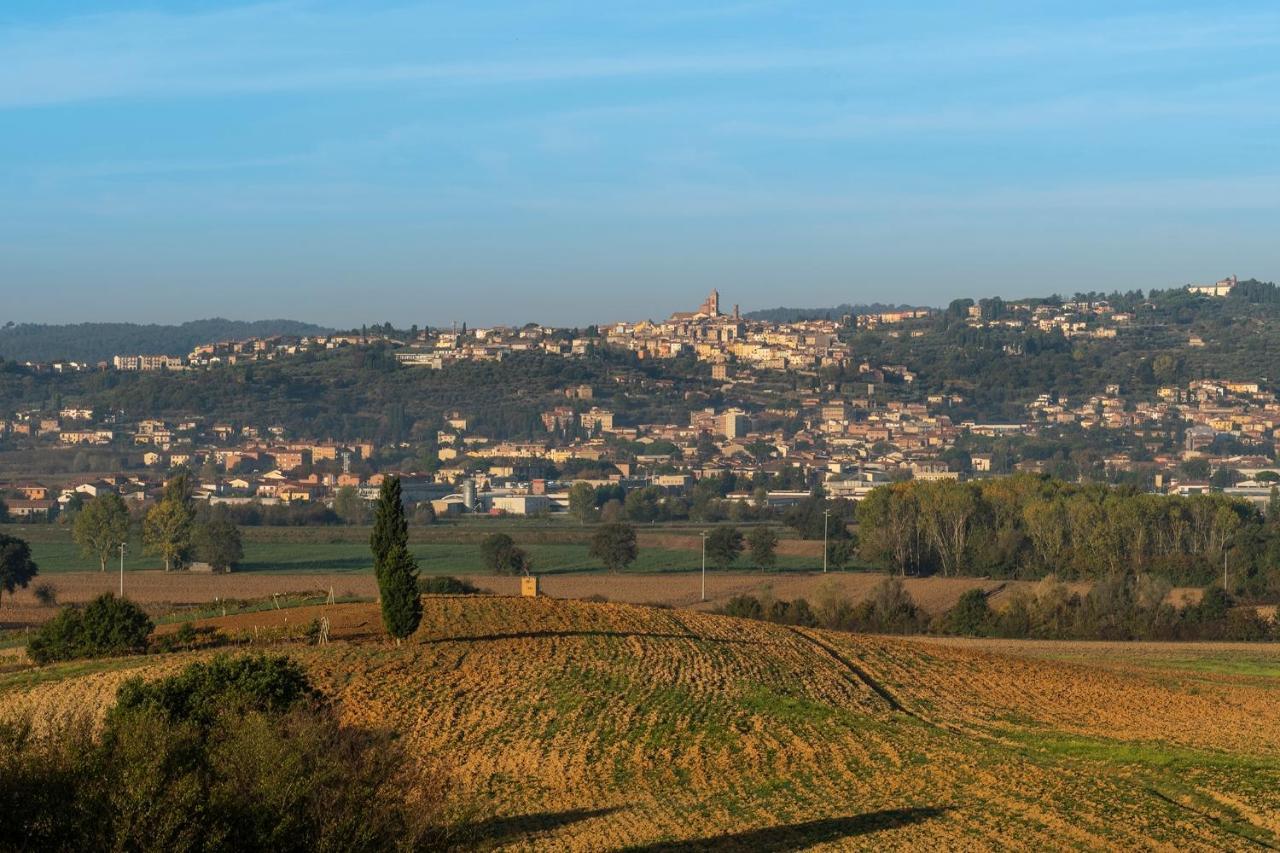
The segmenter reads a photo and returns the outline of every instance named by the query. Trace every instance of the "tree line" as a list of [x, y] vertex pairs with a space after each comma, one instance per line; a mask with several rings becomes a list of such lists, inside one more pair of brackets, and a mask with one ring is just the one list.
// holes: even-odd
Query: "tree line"
[[1216, 493], [1183, 497], [1148, 494], [1132, 487], [1110, 487], [1099, 484], [1073, 484], [1043, 476], [1019, 475], [979, 481], [909, 481], [876, 488], [857, 507], [859, 554], [867, 563], [903, 574], [988, 575], [999, 577], [1038, 578], [1053, 574], [1064, 579], [1099, 579], [1121, 574], [1150, 573], [1178, 584], [1203, 585], [1226, 574], [1229, 588], [1258, 596], [1280, 593], [1276, 564], [1280, 551], [1280, 526], [1275, 511], [1265, 516], [1248, 503]]
[[1131, 574], [1098, 581], [1086, 593], [1074, 592], [1055, 578], [1045, 578], [1031, 591], [1015, 590], [998, 609], [988, 600], [998, 590], [968, 589], [950, 610], [931, 615], [918, 606], [899, 577], [888, 577], [876, 585], [867, 599], [856, 603], [833, 587], [821, 588], [813, 604], [804, 598], [783, 601], [768, 594], [731, 597], [719, 610], [722, 614], [792, 625], [863, 633], [928, 634], [1023, 639], [1133, 641], [1138, 640], [1170, 641], [1177, 640], [1280, 641], [1280, 623], [1262, 618], [1254, 607], [1239, 605], [1220, 585], [1206, 588], [1198, 601], [1178, 607], [1168, 601], [1169, 583], [1147, 574]]

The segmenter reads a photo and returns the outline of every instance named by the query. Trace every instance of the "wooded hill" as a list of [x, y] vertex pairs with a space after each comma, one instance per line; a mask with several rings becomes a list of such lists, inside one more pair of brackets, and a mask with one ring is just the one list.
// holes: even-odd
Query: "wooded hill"
[[106, 360], [117, 354], [146, 354], [184, 356], [201, 343], [281, 335], [310, 335], [332, 331], [314, 324], [282, 319], [243, 321], [212, 318], [172, 325], [94, 322], [58, 325], [8, 322], [0, 326], [0, 358], [18, 361], [48, 361], [64, 360], [94, 363]]

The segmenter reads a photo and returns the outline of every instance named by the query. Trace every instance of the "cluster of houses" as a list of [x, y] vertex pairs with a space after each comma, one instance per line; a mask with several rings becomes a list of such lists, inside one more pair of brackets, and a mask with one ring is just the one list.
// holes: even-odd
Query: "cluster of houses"
[[[1088, 299], [1049, 304], [1038, 300], [1014, 301], [991, 300], [986, 305], [976, 304], [968, 307], [965, 322], [975, 328], [993, 327], [1025, 331], [1034, 329], [1043, 332], [1057, 331], [1068, 338], [1115, 338], [1121, 332], [1132, 327], [1135, 319], [1132, 313], [1115, 309], [1106, 299]], [[1193, 294], [1217, 298], [1227, 297], [1239, 283], [1235, 275], [1211, 284], [1186, 286], [1186, 290]], [[1188, 345], [1196, 347], [1204, 345], [1203, 339], [1192, 335], [1188, 340]]]
[[[787, 474], [778, 481], [824, 485], [828, 493], [857, 499], [879, 484], [902, 478], [934, 479], [989, 476], [995, 467], [992, 454], [970, 452], [964, 465], [952, 451], [967, 437], [1033, 436], [1064, 425], [1126, 432], [1151, 450], [1138, 462], [1131, 453], [1112, 453], [1105, 464], [1116, 472], [1153, 467], [1160, 489], [1185, 492], [1209, 485], [1188, 480], [1179, 471], [1188, 458], [1209, 458], [1212, 467], [1230, 466], [1246, 479], [1231, 488], [1254, 501], [1270, 497], [1267, 459], [1211, 455], [1221, 435], [1247, 441], [1272, 439], [1280, 425], [1280, 401], [1256, 382], [1204, 379], [1160, 388], [1154, 400], [1131, 399], [1115, 384], [1081, 401], [1042, 394], [1028, 404], [1020, 423], [984, 423], [952, 418], [963, 396], [940, 393], [914, 403], [879, 393], [884, 382], [910, 388], [916, 377], [908, 366], [858, 362], [833, 321], [761, 322], [722, 312], [714, 290], [696, 311], [676, 313], [663, 323], [617, 323], [587, 335], [539, 327], [416, 331], [407, 343], [379, 334], [283, 337], [201, 345], [185, 358], [117, 356], [113, 367], [123, 371], [203, 368], [325, 349], [390, 342], [402, 364], [437, 368], [455, 360], [494, 360], [516, 351], [538, 351], [570, 357], [594, 346], [620, 347], [652, 360], [687, 356], [709, 363], [727, 404], [691, 410], [687, 423], [633, 423], [609, 405], [616, 390], [577, 384], [561, 389], [562, 401], [540, 412], [545, 438], [507, 442], [475, 430], [464, 412], [451, 413], [436, 435], [430, 473], [402, 472], [406, 499], [431, 502], [437, 514], [553, 512], [566, 507], [570, 479], [553, 477], [557, 468], [589, 472], [593, 482], [687, 490], [700, 478], [721, 475]], [[164, 473], [180, 466], [199, 473], [197, 496], [214, 502], [331, 503], [344, 487], [371, 501], [384, 474], [370, 464], [380, 449], [371, 441], [341, 442], [287, 436], [281, 427], [206, 421], [203, 417], [129, 420], [126, 414], [67, 405], [54, 412], [32, 408], [0, 421], [0, 434], [34, 446], [108, 446], [126, 449], [148, 469], [144, 475], [68, 483], [54, 491], [22, 482], [9, 487], [9, 515], [20, 519], [47, 517], [67, 502], [105, 488], [142, 502], [162, 483]], [[1084, 301], [1053, 305], [1010, 303], [995, 311], [975, 305], [965, 322], [1058, 328], [1066, 335], [1096, 335], [1130, 321], [1105, 302]], [[828, 365], [854, 366], [866, 390], [737, 395], [732, 389], [753, 389], [756, 370], [806, 372]], [[908, 325], [889, 334], [920, 333], [909, 325], [931, 312], [911, 309], [857, 317], [857, 324], [873, 328]], [[626, 393], [644, 393], [669, 379], [618, 376], [615, 381], [641, 383]], [[1170, 452], [1167, 439], [1173, 430], [1182, 430], [1184, 446]], [[1044, 463], [1026, 459], [1017, 469], [1044, 470]], [[800, 498], [778, 492], [771, 503]], [[1215, 284], [1215, 292], [1235, 285], [1233, 279]]]
[[840, 323], [828, 319], [779, 323], [745, 320], [736, 305], [730, 314], [721, 313], [718, 292], [713, 290], [696, 312], [677, 312], [664, 322], [618, 323], [601, 327], [600, 331], [607, 345], [634, 352], [641, 358], [671, 358], [690, 356], [713, 365], [713, 378], [727, 378], [731, 364], [740, 364], [767, 370], [811, 370], [826, 366], [846, 367], [852, 357], [851, 347], [839, 338]]

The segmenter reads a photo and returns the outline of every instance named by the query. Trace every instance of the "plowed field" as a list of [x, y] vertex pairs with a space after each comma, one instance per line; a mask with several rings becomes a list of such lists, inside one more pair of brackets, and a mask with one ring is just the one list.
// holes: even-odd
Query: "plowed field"
[[[382, 641], [376, 607], [353, 604], [212, 619], [230, 631], [326, 614], [334, 627], [330, 646], [288, 646], [351, 722], [400, 731], [414, 756], [452, 763], [458, 801], [468, 805], [467, 846], [557, 850], [1016, 849], [1252, 849], [1280, 844], [1280, 691], [1280, 651], [1184, 646], [1179, 658], [1163, 647], [1097, 663], [1087, 647], [1043, 643], [1023, 654], [1015, 644], [956, 645], [798, 630], [688, 611], [538, 599], [428, 597], [420, 632], [398, 649]], [[121, 678], [178, 667], [187, 656], [171, 655], [0, 675], [0, 715], [22, 709], [53, 715], [75, 707], [105, 707]]]

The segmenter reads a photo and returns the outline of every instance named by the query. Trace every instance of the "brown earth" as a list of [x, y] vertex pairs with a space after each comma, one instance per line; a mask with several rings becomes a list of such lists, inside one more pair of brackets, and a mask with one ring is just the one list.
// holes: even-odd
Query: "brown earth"
[[[423, 761], [451, 760], [456, 802], [473, 810], [463, 828], [466, 845], [520, 850], [1065, 849], [1253, 849], [1280, 841], [1280, 716], [1274, 713], [1280, 650], [1210, 644], [982, 643], [870, 637], [803, 630], [694, 612], [544, 599], [427, 596], [421, 629], [400, 648], [384, 641], [376, 606], [359, 604], [246, 614], [208, 622], [236, 635], [328, 617], [333, 641], [329, 646], [286, 645], [351, 724], [393, 728]], [[0, 675], [0, 716], [24, 711], [46, 716], [106, 707], [123, 677], [171, 671], [191, 654], [107, 661], [98, 672], [35, 670], [50, 680], [26, 686]], [[1114, 647], [1128, 655], [1099, 662]]]

